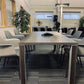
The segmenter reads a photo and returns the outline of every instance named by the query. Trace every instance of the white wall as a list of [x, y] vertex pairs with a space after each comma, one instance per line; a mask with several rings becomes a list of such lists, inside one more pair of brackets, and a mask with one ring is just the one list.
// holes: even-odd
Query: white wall
[[58, 0], [59, 2], [62, 1], [63, 3], [66, 2], [64, 3], [69, 2], [70, 3], [70, 7], [84, 7], [84, 0]]
[[21, 5], [26, 11], [30, 13], [30, 0], [15, 0], [16, 2], [16, 10], [18, 11], [20, 8]]
[[19, 0], [15, 0], [16, 4], [16, 11], [17, 13], [20, 9], [20, 5]]
[[[35, 11], [52, 11], [53, 13], [51, 14], [56, 15], [56, 10], [55, 6], [56, 0], [31, 0], [30, 4], [31, 2], [31, 25], [33, 26], [37, 26], [36, 21], [37, 23], [36, 15]], [[45, 26], [52, 27], [54, 26], [54, 24], [52, 20], [41, 20], [42, 24], [41, 26]]]

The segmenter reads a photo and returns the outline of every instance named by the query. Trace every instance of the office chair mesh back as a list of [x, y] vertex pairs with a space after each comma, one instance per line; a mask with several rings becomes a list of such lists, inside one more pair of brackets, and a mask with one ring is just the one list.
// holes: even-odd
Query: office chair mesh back
[[16, 29], [14, 29], [14, 31], [15, 35], [19, 35], [19, 31]]
[[73, 31], [72, 29], [71, 29], [67, 31], [67, 34], [71, 35]]
[[83, 31], [76, 31], [73, 35], [72, 37], [75, 38], [79, 38], [81, 36], [82, 32]]
[[6, 38], [10, 39], [11, 37], [12, 39], [12, 36], [10, 32], [9, 31], [5, 31]]

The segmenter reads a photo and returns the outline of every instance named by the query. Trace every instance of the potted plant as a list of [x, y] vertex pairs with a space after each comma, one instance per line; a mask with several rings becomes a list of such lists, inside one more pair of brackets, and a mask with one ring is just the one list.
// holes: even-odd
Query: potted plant
[[39, 27], [42, 23], [39, 19], [37, 22], [37, 23]]
[[22, 9], [18, 12], [16, 12], [14, 16], [15, 18], [14, 25], [15, 23], [16, 28], [20, 29], [21, 33], [22, 32], [26, 31], [27, 32], [29, 28], [30, 20], [30, 14], [23, 9]]
[[84, 16], [80, 18], [79, 23], [79, 27], [84, 27]]

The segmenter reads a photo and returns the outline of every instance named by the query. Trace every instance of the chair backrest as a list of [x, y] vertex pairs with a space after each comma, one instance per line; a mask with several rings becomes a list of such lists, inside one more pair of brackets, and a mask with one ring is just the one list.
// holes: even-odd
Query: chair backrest
[[0, 38], [0, 43], [3, 43], [4, 41], [1, 36]]
[[38, 28], [37, 27], [33, 27], [33, 31], [38, 31]]
[[13, 38], [12, 37], [12, 36], [10, 32], [8, 31], [4, 31], [7, 39]]
[[40, 28], [40, 31], [45, 31], [45, 28]]
[[47, 31], [52, 31], [52, 29], [51, 28], [47, 28]]
[[83, 56], [84, 56], [84, 46], [78, 46], [78, 53], [76, 54]]
[[16, 53], [13, 45], [7, 45], [3, 44], [3, 47], [0, 48], [0, 57], [7, 57], [12, 56], [16, 56]]
[[74, 38], [79, 38], [81, 36], [82, 32], [83, 31], [77, 31], [71, 36]]
[[80, 55], [84, 57], [84, 45], [80, 45], [83, 44], [84, 44], [84, 39], [80, 39], [82, 40], [78, 41], [78, 44], [80, 44], [78, 47], [78, 55]]
[[62, 33], [67, 33], [67, 28], [62, 28]]
[[71, 29], [67, 31], [67, 34], [71, 35], [73, 31], [73, 29]]
[[19, 35], [19, 31], [16, 29], [14, 29], [14, 31], [15, 35]]

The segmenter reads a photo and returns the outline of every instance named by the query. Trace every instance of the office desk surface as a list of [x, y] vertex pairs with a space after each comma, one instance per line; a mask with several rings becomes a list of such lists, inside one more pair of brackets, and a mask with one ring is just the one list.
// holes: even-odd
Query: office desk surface
[[47, 32], [53, 34], [53, 36], [42, 36], [43, 33], [47, 33], [45, 32], [32, 32], [28, 37], [22, 40], [21, 39], [20, 45], [23, 44], [42, 44], [40, 45], [45, 44], [64, 44], [71, 45], [69, 44], [73, 45], [77, 44], [75, 41], [69, 38], [68, 38], [65, 36], [57, 32]]

